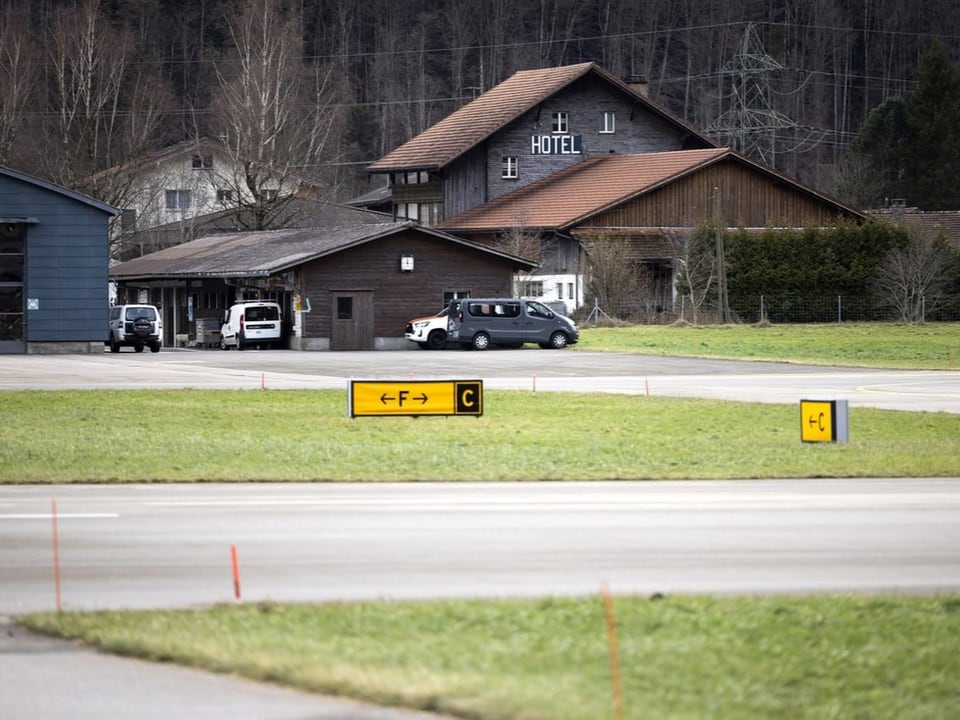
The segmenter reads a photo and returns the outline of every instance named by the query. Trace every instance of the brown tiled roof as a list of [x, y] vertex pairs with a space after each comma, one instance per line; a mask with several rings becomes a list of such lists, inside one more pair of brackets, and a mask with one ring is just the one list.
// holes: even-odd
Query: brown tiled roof
[[591, 62], [554, 68], [520, 71], [367, 167], [368, 172], [387, 172], [407, 170], [435, 170], [445, 166], [539, 103], [588, 73], [594, 73], [647, 107], [651, 111], [702, 140], [706, 146], [713, 143], [593, 63]]
[[545, 229], [566, 228], [581, 220], [730, 154], [727, 148], [708, 149], [625, 155], [614, 155], [590, 158], [548, 177], [525, 186], [482, 206], [477, 207], [439, 224], [438, 228], [455, 231], [495, 230], [519, 226]]
[[960, 248], [960, 211], [923, 211], [911, 207], [909, 208], [887, 208], [869, 211], [870, 215], [877, 219], [903, 224], [916, 229], [922, 236], [928, 239], [934, 239], [941, 235], [956, 246]]

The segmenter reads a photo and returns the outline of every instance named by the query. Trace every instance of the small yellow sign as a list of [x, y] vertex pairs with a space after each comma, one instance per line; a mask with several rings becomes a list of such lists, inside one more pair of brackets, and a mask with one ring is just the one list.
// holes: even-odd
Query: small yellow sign
[[800, 404], [801, 410], [801, 438], [803, 442], [831, 442], [835, 441], [834, 424], [834, 403], [830, 401], [806, 401], [802, 400]]
[[454, 380], [450, 381], [351, 381], [349, 395], [349, 417], [368, 416], [470, 415], [482, 416], [483, 402], [482, 380]]

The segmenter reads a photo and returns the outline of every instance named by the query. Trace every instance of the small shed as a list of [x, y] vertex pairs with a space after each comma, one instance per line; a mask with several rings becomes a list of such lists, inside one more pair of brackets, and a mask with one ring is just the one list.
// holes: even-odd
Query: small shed
[[109, 222], [119, 211], [96, 200], [33, 176], [0, 166], [0, 353], [102, 353], [106, 337], [109, 296], [108, 284]]

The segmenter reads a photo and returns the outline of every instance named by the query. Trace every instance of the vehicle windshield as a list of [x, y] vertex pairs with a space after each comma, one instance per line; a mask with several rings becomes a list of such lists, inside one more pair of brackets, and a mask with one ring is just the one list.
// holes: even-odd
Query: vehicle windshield
[[133, 321], [140, 319], [155, 320], [156, 318], [156, 314], [154, 308], [150, 307], [133, 307], [131, 308], [127, 308], [126, 313], [126, 320]]

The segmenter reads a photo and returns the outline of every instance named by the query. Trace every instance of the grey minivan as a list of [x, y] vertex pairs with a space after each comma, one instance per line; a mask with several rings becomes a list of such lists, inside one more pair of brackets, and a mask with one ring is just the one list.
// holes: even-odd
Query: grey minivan
[[541, 302], [535, 300], [511, 298], [502, 299], [464, 298], [451, 301], [448, 314], [448, 343], [455, 343], [478, 350], [485, 350], [492, 344], [507, 347], [519, 347], [525, 343], [537, 343], [540, 347], [559, 349], [578, 342], [579, 335], [576, 326], [572, 320], [553, 311]]

